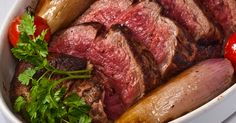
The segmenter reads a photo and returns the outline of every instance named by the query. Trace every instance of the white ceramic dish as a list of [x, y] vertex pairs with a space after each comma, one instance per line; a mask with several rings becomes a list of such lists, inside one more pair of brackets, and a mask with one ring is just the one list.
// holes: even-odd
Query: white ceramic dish
[[[10, 48], [7, 40], [7, 33], [9, 22], [17, 15], [18, 15], [23, 12], [25, 8], [30, 2], [30, 0], [0, 0], [0, 56], [0, 110], [2, 114], [3, 114], [6, 120], [6, 122], [11, 123], [20, 123], [20, 120], [16, 118], [14, 114], [11, 111], [10, 103], [9, 98], [9, 93], [10, 83], [14, 73], [15, 67], [15, 62], [10, 52]], [[236, 111], [236, 84], [230, 88], [220, 95], [206, 104], [195, 110], [171, 122], [174, 123], [215, 123], [222, 122], [234, 112]]]

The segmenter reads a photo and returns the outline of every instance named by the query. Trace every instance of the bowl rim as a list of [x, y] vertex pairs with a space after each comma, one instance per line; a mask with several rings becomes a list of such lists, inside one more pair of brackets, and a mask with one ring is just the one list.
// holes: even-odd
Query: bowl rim
[[[205, 104], [194, 110], [172, 121], [171, 122], [171, 123], [188, 122], [196, 117], [198, 117], [204, 113], [208, 110], [209, 110], [216, 107], [219, 104], [224, 102], [234, 92], [236, 93], [236, 84], [234, 84], [225, 91], [216, 97]], [[0, 39], [2, 39], [4, 33], [3, 32], [7, 31], [9, 23], [13, 17], [13, 15], [16, 15], [16, 10], [18, 10], [22, 9], [22, 7], [27, 5], [29, 2], [30, 1], [25, 2], [24, 0], [13, 0], [15, 1], [11, 1], [11, 6], [8, 8], [10, 8], [8, 12], [4, 18], [2, 22], [2, 28], [0, 28]], [[20, 121], [17, 117], [10, 109], [7, 105], [3, 97], [2, 93], [0, 93], [0, 106], [1, 112], [4, 116], [8, 120], [13, 123], [20, 123], [23, 121]], [[224, 120], [225, 119], [231, 115], [235, 110], [236, 112], [236, 106], [232, 111], [228, 112], [227, 116], [224, 117]], [[0, 46], [2, 42], [1, 40], [0, 44]]]
[[[20, 12], [15, 10], [19, 10], [22, 9], [23, 5], [24, 7], [28, 1], [26, 2], [23, 1], [25, 0], [15, 0], [13, 1], [8, 1], [12, 4], [11, 5], [8, 9], [9, 11], [6, 13], [4, 19], [3, 17], [2, 26], [0, 29], [0, 40], [3, 40], [4, 35], [3, 37], [2, 35], [6, 34], [2, 32], [7, 32], [9, 23], [10, 23], [13, 17], [14, 14], [15, 16], [17, 12]], [[16, 116], [10, 109], [7, 105], [4, 99], [2, 93], [2, 89], [0, 92], [0, 105], [1, 113], [5, 116], [3, 117], [7, 119], [6, 120], [11, 122], [14, 123], [19, 123], [23, 122], [16, 117]], [[4, 42], [2, 41], [0, 43], [1, 44]], [[3, 82], [0, 83], [3, 84]]]

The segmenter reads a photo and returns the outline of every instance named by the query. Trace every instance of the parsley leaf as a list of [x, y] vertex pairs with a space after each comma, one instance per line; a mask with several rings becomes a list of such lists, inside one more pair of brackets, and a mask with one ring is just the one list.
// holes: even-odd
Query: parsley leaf
[[48, 54], [48, 48], [47, 43], [43, 40], [40, 39], [42, 38], [36, 38], [38, 39], [34, 41], [30, 39], [30, 38], [26, 33], [22, 33], [19, 37], [19, 41], [20, 40], [17, 44], [17, 47], [12, 48], [11, 50], [14, 56], [19, 59], [33, 64], [37, 66], [40, 66], [46, 58]]
[[65, 97], [64, 104], [71, 107], [75, 107], [86, 106], [86, 104], [77, 94], [73, 93], [71, 95], [66, 98]]
[[[23, 97], [19, 96], [15, 102], [14, 108], [18, 112], [24, 108], [30, 121], [34, 123], [51, 123], [64, 122], [79, 123], [77, 122], [89, 123], [93, 120], [88, 115], [90, 108], [91, 107], [84, 102], [78, 95], [74, 93], [66, 96], [66, 88], [60, 85], [61, 83], [69, 80], [76, 79], [82, 79], [89, 78], [92, 70], [67, 71], [62, 71], [50, 66], [47, 60], [48, 52], [48, 45], [46, 41], [44, 41], [44, 37], [47, 31], [48, 30], [44, 30], [37, 38], [33, 36], [36, 28], [34, 24], [34, 17], [26, 13], [23, 15], [22, 20], [20, 26], [20, 31], [19, 42], [17, 43], [17, 47], [12, 48], [11, 50], [14, 56], [20, 60], [22, 60], [32, 64], [34, 67], [26, 69], [25, 71], [18, 76], [18, 80], [24, 85], [31, 85], [31, 87], [29, 95], [30, 99], [26, 101]], [[64, 78], [56, 79], [52, 79], [50, 78], [55, 75], [63, 75]], [[34, 78], [34, 76], [40, 69], [41, 76]]]
[[40, 66], [46, 58], [48, 54], [48, 45], [46, 41], [44, 39], [45, 34], [46, 36], [47, 30], [42, 31], [42, 32], [38, 37], [34, 38], [33, 35], [35, 32], [36, 28], [34, 24], [34, 17], [30, 15], [27, 13], [25, 13], [22, 17], [22, 19], [19, 29], [21, 33], [19, 37], [19, 42], [17, 43], [17, 47], [11, 49], [12, 52], [14, 56], [20, 60], [23, 60], [33, 64], [37, 66]]
[[[89, 116], [85, 114], [83, 114], [79, 117], [79, 123], [91, 123], [92, 122], [92, 118]], [[78, 123], [78, 122], [74, 122], [77, 123]]]
[[14, 109], [18, 112], [24, 107], [26, 103], [25, 99], [21, 96], [19, 96], [16, 100], [14, 105]]
[[25, 13], [22, 17], [21, 23], [19, 27], [20, 32], [22, 33], [26, 33], [26, 34], [31, 36], [35, 34], [34, 33], [36, 29], [35, 25], [34, 24], [34, 16], [29, 15], [31, 14]]
[[37, 48], [37, 51], [36, 51], [38, 55], [39, 55], [41, 60], [39, 61], [42, 61], [47, 57], [48, 53], [48, 44], [43, 40], [40, 39], [42, 38], [38, 38], [35, 42], [36, 47], [34, 48]]
[[[88, 117], [90, 116], [83, 114], [81, 114], [77, 116], [73, 115], [70, 115], [68, 116], [69, 120], [70, 123], [91, 123], [92, 121], [91, 117]], [[76, 111], [75, 109], [74, 111]]]
[[22, 83], [21, 84], [25, 85], [29, 85], [31, 79], [32, 81], [33, 77], [36, 72], [36, 70], [31, 68], [29, 68], [26, 70], [18, 76], [18, 80]]
[[67, 90], [63, 87], [64, 88], [61, 88], [55, 92], [54, 97], [57, 102], [61, 100], [63, 98], [64, 94], [66, 91]]
[[70, 107], [68, 111], [69, 115], [69, 119], [70, 123], [89, 123], [93, 120], [87, 115], [89, 110], [90, 110], [90, 106], [85, 103], [76, 93], [72, 93], [71, 95], [66, 98], [65, 97], [64, 104]]

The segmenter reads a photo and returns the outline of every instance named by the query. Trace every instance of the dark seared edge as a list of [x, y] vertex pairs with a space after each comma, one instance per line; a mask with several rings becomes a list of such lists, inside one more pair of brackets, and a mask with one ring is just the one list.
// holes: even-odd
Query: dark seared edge
[[198, 51], [197, 52], [196, 60], [195, 61], [197, 62], [211, 58], [222, 58], [223, 56], [223, 45], [221, 44], [214, 44], [206, 46], [206, 45], [197, 44], [196, 46]]
[[69, 55], [62, 54], [52, 53], [48, 53], [50, 54], [47, 59], [48, 59], [50, 65], [54, 66], [55, 67], [60, 70], [71, 71], [79, 70], [82, 69], [86, 69], [87, 65], [87, 60], [74, 57]]

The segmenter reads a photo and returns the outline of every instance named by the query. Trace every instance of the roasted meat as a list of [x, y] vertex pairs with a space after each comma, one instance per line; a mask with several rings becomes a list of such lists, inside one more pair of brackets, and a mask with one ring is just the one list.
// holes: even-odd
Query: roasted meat
[[236, 12], [236, 1], [234, 0], [194, 0], [197, 2], [206, 10], [210, 17], [211, 15], [215, 21], [222, 26], [223, 29], [226, 35], [229, 35], [236, 31], [236, 16], [235, 18]]
[[144, 1], [137, 4], [129, 8], [118, 17], [114, 23], [120, 24], [126, 27], [130, 30], [130, 35], [133, 39], [135, 41], [142, 45], [145, 49], [151, 53], [155, 60], [158, 68], [163, 78], [182, 70], [186, 68], [192, 64], [194, 60], [196, 53], [196, 47], [190, 43], [189, 39], [184, 35], [182, 31], [174, 22], [167, 18], [161, 15], [161, 7], [157, 4], [153, 2]]
[[187, 30], [197, 43], [198, 42], [199, 42], [207, 44], [214, 42], [218, 42], [216, 43], [222, 42], [222, 37], [220, 32], [216, 26], [209, 20], [205, 14], [198, 6], [195, 2], [194, 0], [157, 0], [163, 7], [163, 11], [164, 15], [174, 20], [183, 27]]
[[124, 11], [131, 5], [133, 0], [98, 0], [80, 17], [74, 22], [74, 26], [75, 25], [83, 23], [92, 22], [96, 22], [100, 23], [104, 25], [109, 29], [109, 28], [114, 20]]
[[87, 57], [86, 53], [87, 53], [89, 46], [90, 48], [91, 43], [95, 38], [98, 32], [97, 32], [98, 30], [92, 26], [75, 26], [69, 28], [64, 31], [60, 32], [60, 33], [55, 35], [53, 40], [49, 45], [49, 51], [51, 52], [68, 54], [76, 57], [85, 58]]
[[[101, 35], [96, 38], [94, 33], [88, 33], [95, 29], [89, 26], [80, 25], [80, 26], [71, 27], [65, 31], [57, 37], [55, 37], [51, 44], [49, 49], [50, 51], [63, 53], [79, 57], [84, 57], [90, 61], [94, 66], [94, 68], [104, 74], [103, 79], [108, 81], [102, 82], [105, 86], [105, 108], [109, 115], [109, 117], [113, 119], [118, 117], [122, 113], [130, 106], [144, 95], [144, 83], [143, 72], [132, 53], [132, 52], [124, 36], [122, 36], [121, 32], [111, 31], [105, 35]], [[90, 34], [88, 35], [83, 35], [84, 37], [90, 35], [90, 39], [94, 38], [94, 40], [85, 40], [82, 38], [77, 38], [75, 41], [73, 37], [80, 37], [82, 33], [83, 34]], [[64, 44], [68, 44], [66, 47], [71, 47], [70, 49], [66, 49]], [[84, 48], [85, 46], [87, 50], [80, 50]], [[115, 108], [118, 110], [114, 111], [114, 109]], [[72, 38], [73, 40], [67, 40]], [[70, 45], [75, 44], [77, 45]]]
[[[236, 4], [235, 0], [172, 0], [96, 0], [85, 13], [67, 28], [54, 34], [52, 40], [49, 44], [49, 53], [48, 60], [50, 64], [58, 69], [65, 70], [73, 70], [84, 69], [91, 64], [94, 68], [91, 79], [67, 81], [60, 85], [66, 87], [67, 94], [75, 92], [85, 100], [92, 108], [89, 114], [93, 118], [93, 122], [109, 122], [118, 118], [127, 110], [136, 103], [146, 94], [176, 75], [195, 64], [203, 60], [211, 58], [217, 58], [222, 56], [222, 40], [225, 35], [221, 33], [223, 28], [225, 33], [229, 34], [235, 31], [235, 19], [233, 14], [236, 14]], [[24, 70], [32, 65], [24, 62], [20, 62], [14, 79], [12, 85], [12, 91], [11, 95], [13, 100], [20, 95], [29, 98], [29, 92], [30, 86], [22, 86], [16, 77]], [[217, 62], [224, 62], [229, 66], [228, 60], [215, 60]], [[208, 63], [214, 64], [214, 59]], [[164, 99], [165, 95], [159, 96]], [[56, 78], [60, 78], [60, 76], [54, 76]], [[198, 85], [201, 87], [205, 88], [205, 86]]]
[[[107, 117], [104, 111], [104, 107], [103, 103], [104, 97], [103, 98], [104, 91], [103, 87], [104, 86], [99, 83], [97, 83], [101, 81], [100, 75], [97, 75], [94, 71], [94, 74], [92, 78], [87, 80], [81, 80], [67, 81], [63, 82], [62, 86], [66, 87], [67, 92], [66, 93], [68, 94], [72, 92], [76, 91], [79, 96], [80, 96], [91, 106], [90, 115], [93, 119], [93, 122], [101, 123], [106, 122], [108, 121]], [[87, 61], [84, 59], [79, 58], [62, 54], [50, 53], [48, 57], [48, 60], [50, 64], [58, 69], [63, 70], [68, 70], [66, 71], [85, 69], [87, 66]], [[14, 102], [17, 97], [19, 96], [23, 96], [27, 98], [28, 99], [30, 99], [29, 95], [30, 87], [31, 86], [26, 86], [21, 84], [18, 80], [18, 75], [28, 68], [33, 66], [31, 64], [23, 62], [20, 62], [17, 67], [16, 70], [11, 86], [11, 91], [10, 93], [12, 102]], [[53, 79], [57, 78], [57, 80], [61, 76], [57, 76], [52, 78]], [[41, 74], [39, 70], [36, 76], [38, 76]]]

